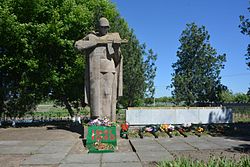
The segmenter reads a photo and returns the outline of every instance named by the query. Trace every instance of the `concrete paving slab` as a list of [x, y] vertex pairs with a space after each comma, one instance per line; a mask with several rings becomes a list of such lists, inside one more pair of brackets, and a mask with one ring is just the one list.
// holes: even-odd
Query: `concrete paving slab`
[[200, 142], [207, 141], [206, 138], [202, 137], [194, 136], [187, 136], [189, 137], [184, 137], [180, 138], [182, 141], [187, 142]]
[[249, 154], [250, 150], [250, 142], [248, 141], [233, 140], [231, 139], [225, 139], [225, 141], [223, 143], [224, 147], [228, 147], [227, 148], [226, 150], [230, 151], [239, 152], [244, 152], [242, 153], [248, 152]]
[[160, 138], [155, 141], [162, 142], [174, 143], [178, 143], [183, 142], [183, 137], [177, 136], [176, 136], [172, 138]]
[[157, 167], [158, 166], [158, 162], [154, 161], [150, 162], [141, 162], [143, 167]]
[[16, 140], [11, 141], [7, 140], [8, 141], [0, 141], [0, 146], [10, 146], [17, 145], [21, 143], [21, 141], [14, 141]]
[[23, 165], [49, 165], [58, 164], [65, 158], [66, 154], [61, 153], [59, 154], [35, 154], [28, 158], [20, 164]]
[[165, 151], [166, 149], [159, 144], [157, 143], [150, 144], [150, 143], [146, 145], [145, 143], [145, 145], [133, 144], [134, 148], [135, 148], [136, 152], [151, 151]]
[[134, 139], [130, 140], [131, 142], [131, 143], [135, 149], [136, 153], [138, 150], [138, 152], [151, 151], [165, 151], [165, 148], [160, 145], [157, 140], [158, 139]]
[[29, 140], [25, 141], [22, 141], [16, 145], [20, 146], [41, 146], [45, 145], [50, 141], [46, 141], [34, 140]]
[[227, 138], [223, 141], [227, 144], [233, 146], [238, 146], [244, 144], [245, 144], [248, 145], [246, 144], [250, 145], [250, 141], [240, 140], [239, 140], [227, 139]]
[[224, 137], [217, 137], [207, 136], [205, 139], [208, 141], [213, 141], [220, 142], [224, 142], [226, 138]]
[[102, 161], [102, 163], [119, 162], [139, 162], [139, 160], [136, 154], [137, 153], [131, 152], [117, 152], [115, 153], [107, 153], [103, 154]]
[[228, 141], [224, 138], [219, 137], [221, 138], [219, 138], [215, 137], [217, 138], [209, 137], [208, 136], [207, 141], [215, 144], [218, 145], [219, 148], [222, 149], [230, 149], [235, 146], [237, 146], [237, 144], [230, 143], [230, 141]]
[[180, 143], [184, 143], [184, 141], [183, 140], [179, 138], [175, 139], [176, 138], [170, 138], [172, 139], [167, 138], [165, 139], [163, 138], [155, 141], [160, 144], [162, 144], [166, 143], [167, 144], [172, 145], [176, 145]]
[[133, 152], [132, 148], [130, 144], [129, 140], [125, 139], [119, 139], [117, 142], [118, 148], [117, 152]]
[[75, 144], [76, 142], [76, 140], [66, 140], [62, 141], [51, 141], [46, 145], [51, 146], [71, 146]]
[[22, 161], [29, 157], [31, 155], [12, 155], [14, 154], [10, 155], [10, 154], [8, 155], [0, 155], [0, 167], [17, 167], [21, 166], [19, 165], [21, 162]]
[[62, 164], [76, 164], [74, 163], [83, 164], [100, 164], [101, 159], [101, 155], [103, 154], [71, 154], [67, 156], [62, 162]]
[[84, 146], [83, 142], [80, 140], [78, 141], [72, 146], [70, 152], [69, 150], [69, 154], [87, 154], [88, 153], [88, 149], [85, 147]]
[[250, 139], [244, 138], [240, 138], [234, 137], [234, 138], [223, 136], [225, 137], [207, 137], [206, 139], [209, 141], [213, 142], [228, 143], [228, 144], [232, 143], [232, 145], [243, 144], [250, 144]]
[[[234, 157], [239, 158], [243, 155], [249, 156], [249, 152], [244, 152], [244, 148], [250, 148], [250, 142], [246, 138], [242, 139], [225, 137], [217, 137], [203, 136], [199, 137], [195, 136], [189, 136], [185, 138], [181, 136], [175, 136], [172, 138], [163, 138], [145, 137], [142, 139], [138, 138], [129, 140], [123, 139], [118, 139], [118, 149], [116, 153], [94, 154], [87, 154], [82, 142], [79, 138], [79, 136], [69, 131], [48, 130], [36, 128], [32, 129], [22, 129], [14, 130], [10, 129], [12, 134], [11, 136], [9, 131], [0, 135], [0, 167], [4, 165], [4, 167], [14, 166], [29, 167], [74, 167], [78, 166], [95, 167], [110, 167], [117, 166], [119, 167], [128, 166], [151, 167], [156, 166], [156, 161], [169, 160], [173, 160], [173, 157], [188, 156], [195, 159], [207, 159], [212, 155], [218, 156]], [[137, 147], [137, 153], [133, 152], [130, 142]], [[197, 146], [200, 150], [194, 150], [190, 143]], [[14, 163], [3, 163], [11, 160]], [[32, 138], [33, 133], [38, 136]], [[28, 132], [25, 135], [24, 132]]]
[[178, 150], [194, 150], [192, 151], [198, 150], [194, 147], [193, 147], [190, 145], [186, 143], [182, 142], [175, 143], [171, 142], [165, 142], [159, 141], [162, 146], [167, 150], [169, 151]]
[[63, 153], [68, 153], [70, 151], [71, 147], [72, 146], [52, 146], [47, 145], [43, 146], [36, 151], [35, 153], [40, 154], [48, 154]]
[[100, 164], [60, 164], [59, 167], [100, 167]]
[[160, 151], [156, 152], [150, 151], [148, 152], [137, 152], [138, 155], [141, 161], [145, 162], [158, 161], [168, 160], [172, 160], [174, 159], [172, 155], [167, 151]]
[[35, 153], [35, 151], [39, 149], [39, 146], [1, 146], [0, 149], [0, 154], [31, 154]]
[[17, 167], [59, 167], [59, 165], [57, 164], [53, 164], [55, 165], [21, 165]]
[[198, 149], [199, 150], [208, 150], [219, 149], [223, 149], [225, 148], [221, 146], [213, 143], [212, 142], [202, 141], [188, 141], [190, 142], [185, 142], [192, 146]]
[[154, 141], [158, 139], [148, 138], [144, 138], [142, 139], [136, 138], [134, 139], [130, 139], [131, 143], [134, 145], [147, 145], [156, 143], [156, 141]]
[[102, 167], [142, 167], [142, 164], [138, 162], [127, 162], [125, 163], [104, 163], [103, 162]]

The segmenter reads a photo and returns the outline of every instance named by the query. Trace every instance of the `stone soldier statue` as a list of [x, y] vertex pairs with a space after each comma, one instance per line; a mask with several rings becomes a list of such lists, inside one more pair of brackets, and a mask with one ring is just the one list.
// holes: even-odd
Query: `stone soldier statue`
[[85, 72], [85, 103], [90, 106], [91, 114], [91, 118], [106, 117], [110, 118], [112, 121], [116, 121], [116, 102], [118, 97], [123, 95], [122, 94], [123, 85], [122, 80], [122, 62], [123, 64], [122, 56], [120, 50], [120, 43], [126, 43], [126, 40], [121, 40], [119, 33], [108, 33], [109, 26], [109, 22], [106, 18], [102, 17], [99, 21], [99, 32], [97, 33], [94, 32], [89, 34], [81, 40], [76, 41], [75, 48], [80, 51], [84, 51], [87, 59], [86, 63], [87, 65]]

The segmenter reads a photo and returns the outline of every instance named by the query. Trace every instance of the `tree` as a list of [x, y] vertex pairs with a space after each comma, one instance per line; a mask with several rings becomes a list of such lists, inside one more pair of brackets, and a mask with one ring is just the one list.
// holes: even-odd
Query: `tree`
[[[241, 33], [250, 37], [250, 22], [249, 18], [245, 18], [245, 16], [241, 15], [240, 18], [240, 22], [241, 22], [239, 26], [240, 30], [241, 28]], [[247, 65], [250, 69], [250, 44], [248, 44], [247, 51], [246, 56], [245, 54], [247, 62]], [[250, 12], [250, 7], [248, 7], [248, 11]], [[249, 3], [250, 5], [250, 0]]]
[[220, 95], [221, 102], [225, 103], [229, 103], [234, 102], [234, 96], [232, 91], [230, 91], [227, 89], [228, 90], [223, 90]]
[[194, 23], [190, 23], [192, 24], [187, 24], [187, 28], [183, 31], [179, 40], [181, 44], [177, 52], [178, 61], [172, 65], [174, 71], [172, 81], [172, 85], [171, 85], [174, 89], [172, 93], [177, 102], [184, 101], [187, 105], [191, 105], [195, 102], [203, 103], [220, 101], [219, 96], [222, 90], [224, 90], [227, 88], [221, 84], [220, 72], [224, 67], [223, 62], [227, 61], [226, 60], [226, 55], [217, 55], [216, 50], [210, 45], [209, 41], [210, 37], [207, 31], [204, 26], [199, 27]]
[[[1, 39], [0, 44], [1, 52], [0, 63], [1, 77], [0, 81], [1, 91], [4, 95], [1, 98], [1, 112], [7, 112], [13, 115], [13, 110], [19, 110], [20, 113], [24, 113], [32, 108], [44, 98], [47, 98], [49, 93], [52, 95], [51, 98], [66, 106], [71, 116], [75, 114], [74, 108], [79, 109], [83, 95], [83, 77], [85, 65], [84, 57], [76, 52], [73, 46], [75, 40], [85, 35], [95, 29], [95, 20], [102, 15], [114, 20], [120, 19], [118, 13], [113, 4], [105, 0], [37, 0], [39, 1], [23, 0], [18, 1], [10, 0], [1, 0], [0, 7], [0, 33]], [[24, 110], [17, 106], [26, 106], [27, 110]]]
[[151, 49], [149, 49], [148, 53], [145, 55], [147, 56], [145, 61], [144, 62], [145, 75], [146, 85], [145, 97], [154, 98], [155, 90], [154, 81], [155, 75], [156, 77], [156, 72], [157, 68], [155, 64], [155, 63], [157, 59], [157, 54], [154, 54], [153, 50]]
[[134, 31], [131, 31], [129, 36], [128, 37], [128, 44], [123, 47], [122, 48], [122, 52], [124, 56], [124, 63], [123, 67], [124, 73], [123, 80], [124, 84], [123, 91], [124, 91], [123, 96], [119, 101], [119, 102], [123, 107], [132, 106], [137, 106], [143, 103], [144, 93], [146, 88], [145, 81], [145, 70], [143, 64], [143, 60], [144, 46], [140, 45], [140, 44], [133, 32]]
[[241, 93], [236, 93], [234, 96], [234, 102], [241, 103], [248, 103], [249, 101], [249, 96], [247, 94]]
[[248, 101], [250, 104], [250, 87], [248, 91], [246, 94], [248, 97]]
[[73, 45], [76, 40], [96, 29], [97, 21], [101, 16], [107, 17], [110, 21], [111, 31], [116, 31], [120, 33], [121, 37], [129, 40], [128, 45], [122, 46], [122, 53], [124, 53], [124, 98], [127, 105], [134, 105], [143, 98], [145, 82], [143, 64], [143, 49], [133, 32], [128, 26], [126, 22], [121, 18], [114, 5], [106, 0], [35, 0], [21, 0], [17, 1], [13, 0], [0, 0], [0, 94], [0, 114], [6, 111], [9, 115], [20, 116], [32, 109], [43, 99], [50, 98], [57, 101], [57, 104], [65, 106], [68, 110], [71, 116], [77, 113], [84, 104], [83, 101], [83, 92], [85, 61], [84, 56], [76, 52]]

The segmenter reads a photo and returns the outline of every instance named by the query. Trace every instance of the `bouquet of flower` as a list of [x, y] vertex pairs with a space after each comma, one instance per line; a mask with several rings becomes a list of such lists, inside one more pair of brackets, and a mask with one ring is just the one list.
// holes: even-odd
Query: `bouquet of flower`
[[115, 149], [113, 145], [108, 143], [102, 143], [98, 141], [98, 142], [93, 143], [94, 148], [96, 148], [98, 150], [114, 150]]

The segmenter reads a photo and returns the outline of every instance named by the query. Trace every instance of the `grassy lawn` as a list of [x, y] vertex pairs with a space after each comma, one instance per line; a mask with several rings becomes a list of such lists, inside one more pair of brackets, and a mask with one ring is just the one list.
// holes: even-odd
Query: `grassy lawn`
[[[33, 117], [53, 118], [61, 118], [70, 117], [68, 110], [63, 107], [53, 106], [55, 105], [49, 104], [43, 104], [38, 106], [36, 111], [32, 113], [27, 114], [26, 117], [32, 116]], [[89, 111], [89, 109], [82, 109], [79, 111], [79, 115], [84, 116], [88, 115]]]

